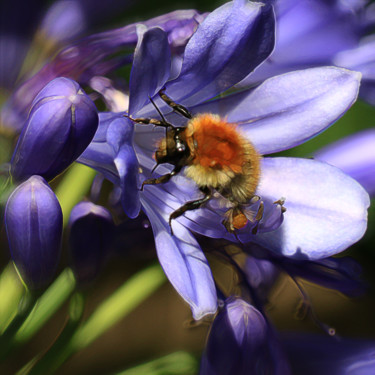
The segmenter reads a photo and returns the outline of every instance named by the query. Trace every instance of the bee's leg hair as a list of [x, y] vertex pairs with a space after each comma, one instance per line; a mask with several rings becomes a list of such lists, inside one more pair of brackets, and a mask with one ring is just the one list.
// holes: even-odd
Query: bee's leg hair
[[143, 191], [144, 185], [152, 185], [164, 183], [168, 182], [171, 178], [180, 172], [182, 168], [181, 166], [176, 166], [170, 173], [160, 176], [162, 177], [156, 178], [152, 178], [144, 180], [143, 182], [140, 190]]
[[210, 188], [206, 186], [199, 189], [204, 195], [204, 197], [193, 201], [189, 201], [187, 202], [182, 206], [173, 212], [172, 213], [169, 218], [169, 224], [172, 236], [173, 232], [171, 224], [172, 220], [177, 218], [182, 215], [187, 211], [192, 210], [194, 210], [200, 207], [206, 202], [212, 198], [212, 192]]
[[181, 105], [177, 103], [176, 103], [169, 97], [165, 94], [164, 89], [162, 89], [159, 91], [159, 95], [162, 100], [167, 104], [176, 112], [189, 119], [193, 118], [192, 117], [192, 116], [188, 109]]

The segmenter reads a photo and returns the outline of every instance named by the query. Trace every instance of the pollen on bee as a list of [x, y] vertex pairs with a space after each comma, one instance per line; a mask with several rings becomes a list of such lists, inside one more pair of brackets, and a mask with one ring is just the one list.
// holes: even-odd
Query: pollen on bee
[[241, 229], [245, 227], [248, 221], [248, 220], [245, 215], [241, 212], [238, 213], [238, 214], [233, 217], [233, 221], [232, 224], [235, 229]]

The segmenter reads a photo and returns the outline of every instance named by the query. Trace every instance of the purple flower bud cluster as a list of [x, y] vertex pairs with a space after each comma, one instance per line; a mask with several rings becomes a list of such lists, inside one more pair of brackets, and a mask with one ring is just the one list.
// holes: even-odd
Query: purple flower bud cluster
[[12, 257], [18, 269], [26, 284], [31, 288], [41, 288], [45, 286], [51, 281], [58, 264], [61, 243], [62, 229], [62, 213], [58, 200], [46, 182], [54, 178], [66, 169], [71, 163], [75, 161], [90, 143], [96, 131], [98, 124], [98, 117], [95, 105], [78, 84], [70, 79], [62, 77], [55, 79], [46, 85], [38, 94], [32, 102], [27, 120], [23, 127], [12, 157], [10, 170], [11, 176], [16, 183], [22, 183], [15, 190], [8, 200], [5, 217], [8, 240], [10, 245]]

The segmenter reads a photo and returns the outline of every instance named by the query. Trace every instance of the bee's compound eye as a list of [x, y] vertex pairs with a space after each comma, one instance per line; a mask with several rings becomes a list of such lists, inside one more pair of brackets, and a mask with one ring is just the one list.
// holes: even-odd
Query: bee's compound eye
[[176, 136], [175, 139], [175, 147], [176, 151], [180, 153], [181, 152], [185, 152], [186, 148], [186, 146], [184, 142], [183, 142], [179, 136]]
[[184, 152], [186, 149], [185, 145], [183, 144], [185, 143], [180, 142], [176, 142], [176, 150], [179, 152]]

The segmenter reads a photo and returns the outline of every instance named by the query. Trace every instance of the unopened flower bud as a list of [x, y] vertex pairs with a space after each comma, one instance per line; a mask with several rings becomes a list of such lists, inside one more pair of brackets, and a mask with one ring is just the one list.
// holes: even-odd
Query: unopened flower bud
[[55, 195], [44, 179], [39, 176], [33, 176], [17, 187], [10, 196], [7, 202], [5, 213], [5, 223], [8, 240], [12, 258], [22, 278], [29, 288], [34, 289], [44, 288], [52, 279], [54, 275], [59, 261], [62, 231], [62, 213], [60, 205]]
[[270, 374], [289, 375], [289, 366], [284, 358], [278, 343], [266, 320], [260, 312], [255, 308], [242, 299], [235, 297], [230, 297], [225, 302], [225, 306], [219, 313], [214, 321], [210, 331], [206, 348], [202, 361], [200, 375], [227, 375]]
[[39, 175], [48, 180], [53, 179], [73, 162], [86, 148], [91, 141], [97, 129], [98, 123], [98, 117], [95, 105], [75, 81], [61, 77], [53, 80], [42, 89], [33, 101], [28, 118], [23, 128], [11, 161], [11, 174], [15, 180], [22, 181], [33, 175]]
[[81, 284], [85, 284], [91, 281], [96, 277], [102, 266], [105, 260], [113, 233], [114, 225], [110, 212], [102, 206], [96, 205], [90, 202], [81, 202], [74, 207], [71, 213], [70, 220], [70, 239], [71, 265], [77, 280]]

